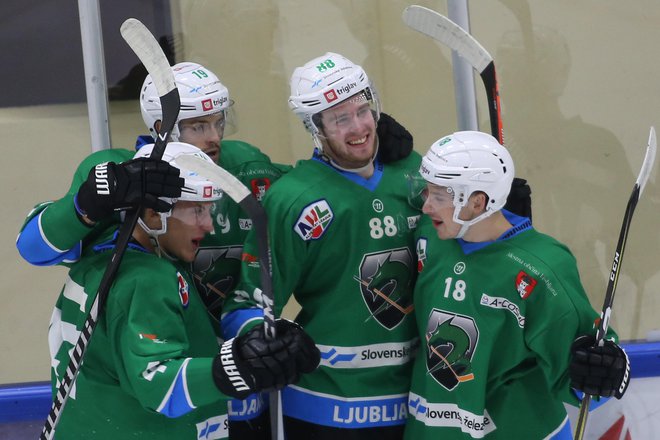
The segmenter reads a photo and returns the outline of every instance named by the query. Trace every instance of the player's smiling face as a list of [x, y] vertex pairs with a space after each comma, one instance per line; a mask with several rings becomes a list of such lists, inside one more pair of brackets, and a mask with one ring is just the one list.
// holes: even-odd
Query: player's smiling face
[[376, 145], [376, 122], [369, 101], [365, 99], [364, 93], [359, 94], [321, 113], [321, 123], [322, 127], [320, 136], [324, 144], [324, 153], [334, 160], [339, 166], [349, 169], [361, 168], [370, 163], [375, 153]]

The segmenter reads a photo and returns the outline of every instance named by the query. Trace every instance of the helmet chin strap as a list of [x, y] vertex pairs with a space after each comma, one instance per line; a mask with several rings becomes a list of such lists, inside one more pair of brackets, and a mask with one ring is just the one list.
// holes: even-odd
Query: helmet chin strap
[[367, 170], [373, 163], [378, 153], [379, 147], [379, 141], [377, 136], [376, 136], [374, 153], [369, 161], [364, 166], [356, 168], [347, 168], [340, 165], [336, 162], [330, 156], [326, 154], [323, 148], [322, 143], [318, 135], [314, 135], [314, 142], [319, 151], [323, 157], [327, 159], [332, 166], [342, 171], [358, 174], [362, 172]]
[[167, 230], [167, 218], [171, 215], [171, 211], [164, 213], [159, 213], [160, 218], [161, 222], [161, 229], [152, 229], [144, 222], [142, 218], [138, 218], [138, 223], [141, 228], [146, 232], [157, 256], [161, 257], [163, 256], [170, 260], [174, 260], [160, 245], [159, 240], [159, 236], [165, 234]]
[[495, 211], [491, 209], [491, 210], [484, 212], [471, 220], [462, 220], [458, 218], [458, 216], [462, 207], [456, 207], [453, 218], [454, 222], [461, 224], [461, 228], [455, 237], [456, 239], [461, 238], [467, 233], [469, 227], [483, 220], [493, 214]]

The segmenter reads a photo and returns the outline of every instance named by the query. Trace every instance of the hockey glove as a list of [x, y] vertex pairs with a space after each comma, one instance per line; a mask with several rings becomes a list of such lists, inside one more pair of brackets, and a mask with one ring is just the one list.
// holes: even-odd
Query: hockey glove
[[590, 335], [584, 335], [577, 338], [571, 346], [571, 358], [569, 368], [569, 373], [572, 387], [587, 394], [605, 397], [615, 397], [619, 399], [623, 396], [628, 386], [630, 377], [630, 366], [628, 358], [624, 350], [618, 344], [606, 339], [602, 347], [595, 345], [595, 338]]
[[281, 319], [276, 321], [277, 338], [273, 340], [266, 339], [263, 326], [257, 326], [244, 335], [225, 341], [213, 363], [213, 377], [216, 385], [223, 394], [239, 399], [243, 399], [256, 392], [276, 390], [299, 380], [302, 373], [309, 373], [317, 367], [320, 361], [320, 353], [312, 340], [299, 325], [290, 321]]
[[520, 216], [532, 219], [531, 196], [531, 189], [526, 180], [519, 178], [514, 178], [512, 184], [511, 190], [508, 196], [504, 208], [513, 213]]
[[393, 118], [387, 114], [381, 112], [377, 127], [377, 134], [379, 141], [378, 159], [384, 163], [391, 163], [405, 158], [409, 156], [413, 148], [413, 137], [404, 127]]
[[79, 214], [84, 215], [94, 222], [107, 218], [116, 210], [136, 207], [140, 205], [161, 212], [165, 212], [171, 209], [171, 204], [157, 198], [166, 197], [175, 198], [181, 196], [181, 189], [184, 185], [184, 179], [179, 177], [179, 170], [165, 161], [146, 158], [140, 158], [117, 164], [113, 162], [101, 163], [90, 170], [87, 180], [82, 184], [76, 196], [76, 208]]

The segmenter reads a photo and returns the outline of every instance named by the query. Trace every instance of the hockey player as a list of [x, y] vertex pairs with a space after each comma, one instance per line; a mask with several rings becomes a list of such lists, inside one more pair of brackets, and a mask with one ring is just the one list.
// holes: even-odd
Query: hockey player
[[[69, 399], [60, 416], [55, 438], [72, 439], [110, 439], [138, 437], [142, 439], [183, 438], [227, 438], [227, 405], [223, 403], [230, 397], [241, 398], [260, 390], [279, 389], [287, 383], [296, 382], [301, 374], [313, 370], [319, 362], [319, 354], [313, 342], [297, 324], [282, 320], [277, 322], [278, 340], [266, 340], [261, 326], [243, 336], [224, 342], [219, 350], [214, 326], [184, 264], [193, 261], [204, 235], [213, 231], [212, 214], [214, 202], [222, 197], [222, 191], [216, 184], [184, 169], [179, 169], [185, 185], [179, 198], [166, 200], [173, 206], [166, 213], [147, 208], [142, 213], [108, 297], [105, 312], [100, 317]], [[110, 234], [83, 250], [83, 256], [71, 267], [67, 282], [58, 300], [49, 328], [49, 342], [52, 358], [53, 387], [57, 387], [68, 363], [69, 354], [82, 328], [115, 244], [116, 234]], [[162, 159], [177, 169], [177, 158], [185, 154], [194, 154], [212, 162], [210, 158], [192, 145], [174, 142], [167, 145]], [[139, 150], [135, 157], [146, 157], [154, 145], [148, 145]]]
[[[165, 164], [153, 164], [147, 161], [127, 162], [135, 153], [124, 149], [109, 149], [91, 154], [78, 167], [69, 192], [60, 200], [40, 204], [30, 212], [28, 219], [17, 240], [19, 253], [30, 263], [44, 265], [75, 261], [79, 258], [83, 242], [95, 236], [117, 220], [112, 214], [115, 209], [135, 206], [142, 202], [155, 209], [168, 209], [155, 201], [159, 195], [172, 196], [176, 184]], [[291, 166], [272, 163], [268, 157], [253, 145], [237, 140], [223, 140], [224, 135], [236, 129], [232, 100], [227, 89], [215, 74], [200, 64], [182, 61], [171, 68], [180, 94], [181, 106], [171, 139], [193, 144], [209, 155], [213, 160], [235, 176], [256, 195], [260, 195]], [[212, 316], [218, 319], [226, 294], [234, 288], [237, 282], [243, 241], [252, 224], [249, 217], [233, 200], [223, 200], [222, 209], [218, 209], [213, 217], [214, 231], [203, 240], [190, 267], [198, 290]], [[267, 438], [269, 431], [263, 401], [259, 399], [248, 402], [231, 402], [231, 427], [237, 437], [258, 439]], [[144, 122], [151, 135], [138, 137], [137, 147], [151, 142], [160, 128], [162, 112], [159, 96], [150, 75], [145, 78], [140, 94], [140, 107]], [[107, 196], [96, 192], [97, 176], [94, 166], [110, 161], [109, 166], [101, 165], [113, 184]], [[141, 184], [144, 178], [148, 181], [146, 185]], [[240, 422], [250, 420], [249, 425]]]
[[[290, 106], [312, 136], [315, 149], [311, 159], [298, 162], [295, 168], [276, 182], [266, 194], [264, 201], [269, 221], [276, 317], [292, 293], [302, 308], [296, 319], [314, 339], [322, 354], [321, 367], [282, 393], [285, 434], [288, 440], [306, 439], [400, 439], [407, 414], [406, 406], [413, 354], [417, 346], [412, 310], [412, 293], [415, 271], [413, 231], [420, 215], [407, 204], [406, 178], [418, 170], [420, 157], [416, 152], [387, 164], [376, 158], [379, 147], [377, 124], [381, 115], [378, 95], [363, 69], [339, 54], [327, 53], [296, 69], [291, 79]], [[222, 324], [226, 337], [241, 334], [261, 319], [259, 279], [255, 237], [248, 233], [242, 264], [242, 282], [225, 306]]]
[[529, 220], [502, 209], [514, 175], [514, 165], [508, 151], [491, 136], [480, 132], [458, 132], [437, 140], [422, 159], [420, 174], [426, 182], [425, 197], [416, 246], [419, 272], [414, 292], [415, 313], [421, 346], [415, 362], [409, 401], [410, 416], [405, 431], [405, 439], [567, 439], [572, 437], [563, 401], [576, 404], [569, 385], [593, 394], [621, 397], [627, 386], [628, 359], [622, 349], [609, 339], [603, 347], [593, 348], [594, 322], [599, 316], [592, 308], [580, 282], [575, 259], [566, 246], [534, 229]]

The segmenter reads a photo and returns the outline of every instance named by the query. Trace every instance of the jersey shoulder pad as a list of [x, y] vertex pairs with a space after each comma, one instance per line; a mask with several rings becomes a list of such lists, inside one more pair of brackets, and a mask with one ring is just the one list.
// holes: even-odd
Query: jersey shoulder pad
[[226, 169], [230, 169], [244, 163], [255, 161], [271, 163], [270, 158], [257, 147], [244, 141], [236, 140], [223, 140], [221, 144], [221, 149], [219, 165]]

